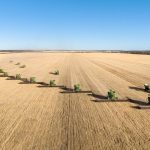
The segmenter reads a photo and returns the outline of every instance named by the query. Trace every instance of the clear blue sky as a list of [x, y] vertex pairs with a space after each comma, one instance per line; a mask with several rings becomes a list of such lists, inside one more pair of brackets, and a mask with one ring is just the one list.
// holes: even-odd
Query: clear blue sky
[[150, 0], [0, 0], [0, 49], [150, 49]]

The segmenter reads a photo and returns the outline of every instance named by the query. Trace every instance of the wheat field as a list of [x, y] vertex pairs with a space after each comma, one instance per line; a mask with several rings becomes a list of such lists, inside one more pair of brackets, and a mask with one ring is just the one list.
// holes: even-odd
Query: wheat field
[[[22, 77], [28, 78], [32, 76], [36, 78], [37, 82], [43, 82], [47, 83], [51, 80], [55, 80], [56, 84], [61, 86], [65, 86], [68, 88], [73, 88], [74, 84], [80, 84], [82, 89], [85, 90], [92, 91], [97, 97], [87, 93], [65, 93], [63, 88], [58, 87], [52, 88], [41, 86], [37, 84], [25, 84], [18, 80], [9, 80], [5, 77], [0, 77], [0, 149], [9, 150], [31, 150], [35, 149], [40, 150], [121, 150], [149, 150], [150, 144], [150, 109], [142, 110], [136, 108], [137, 105], [147, 103], [147, 99], [148, 93], [143, 91], [143, 85], [146, 83], [150, 83], [150, 56], [148, 55], [125, 54], [115, 53], [45, 53], [40, 52], [32, 53], [27, 52], [25, 53], [0, 53], [0, 67], [9, 73], [8, 74], [13, 76], [20, 73]], [[109, 89], [115, 90], [119, 99], [121, 100], [125, 100], [129, 98], [133, 100], [132, 102], [106, 102], [103, 100], [106, 96]], [[56, 75], [49, 73], [56, 70], [60, 70], [60, 75]], [[20, 65], [27, 65], [24, 69], [15, 64], [19, 62], [20, 62]]]

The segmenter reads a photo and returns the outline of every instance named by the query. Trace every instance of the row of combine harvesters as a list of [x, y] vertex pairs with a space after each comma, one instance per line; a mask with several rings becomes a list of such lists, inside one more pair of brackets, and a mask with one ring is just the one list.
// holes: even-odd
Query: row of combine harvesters
[[[110, 100], [117, 101], [118, 99], [117, 95], [116, 97], [116, 93], [115, 91], [110, 89], [107, 94], [107, 98]], [[74, 90], [73, 88], [71, 92], [71, 89], [70, 92], [87, 93], [85, 92], [89, 93], [91, 91], [82, 91], [80, 85], [81, 84], [78, 84], [74, 85]], [[36, 78], [34, 77], [30, 77], [29, 82], [27, 78], [24, 78], [23, 82], [24, 80], [24, 82], [33, 83], [37, 83], [36, 80]], [[50, 80], [49, 84], [43, 83], [44, 84], [48, 86], [52, 87], [59, 87], [57, 86], [56, 86], [55, 81], [56, 80]], [[7, 77], [9, 77], [8, 73], [4, 71], [2, 70], [4, 69], [0, 69], [0, 76]], [[150, 93], [150, 84], [144, 84], [145, 92], [146, 92]], [[21, 80], [22, 79], [20, 74], [16, 74], [16, 76], [13, 76], [13, 79]], [[59, 70], [54, 71], [56, 72], [49, 72], [52, 74], [59, 75]], [[150, 94], [148, 94], [148, 104], [150, 104]], [[64, 87], [66, 87], [65, 85]], [[93, 92], [92, 93], [93, 95]]]

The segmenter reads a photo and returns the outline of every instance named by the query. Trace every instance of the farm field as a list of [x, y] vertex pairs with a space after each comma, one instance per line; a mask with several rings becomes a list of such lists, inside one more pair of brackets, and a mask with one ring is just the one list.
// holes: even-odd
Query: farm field
[[[25, 84], [18, 80], [6, 80], [8, 79], [0, 76], [0, 149], [9, 150], [31, 150], [35, 149], [40, 150], [131, 150], [149, 150], [150, 144], [150, 109], [142, 110], [136, 108], [137, 105], [147, 103], [147, 99], [148, 93], [143, 91], [143, 85], [146, 83], [150, 83], [150, 55], [125, 54], [113, 53], [45, 53], [40, 52], [32, 53], [27, 52], [25, 53], [0, 53], [0, 68], [4, 69], [10, 75], [20, 74], [24, 77], [36, 77], [37, 82], [44, 82], [48, 83], [50, 79], [55, 80], [57, 85], [67, 86], [67, 88], [73, 88], [74, 84], [80, 83], [82, 90], [92, 91], [96, 96], [86, 93], [63, 93], [64, 89], [58, 87], [56, 88], [50, 88], [33, 84]], [[132, 102], [105, 102], [105, 97], [109, 89], [115, 90], [119, 99], [121, 100], [132, 99]], [[60, 70], [60, 75], [51, 74], [50, 71]], [[18, 65], [14, 65], [19, 62], [27, 67], [21, 69]], [[10, 64], [10, 60], [14, 61]]]

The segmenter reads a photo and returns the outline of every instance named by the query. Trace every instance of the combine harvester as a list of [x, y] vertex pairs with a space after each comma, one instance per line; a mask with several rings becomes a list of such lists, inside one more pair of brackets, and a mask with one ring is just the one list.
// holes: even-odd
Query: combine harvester
[[88, 91], [82, 90], [80, 84], [76, 84], [75, 83], [74, 88], [68, 88], [65, 86], [62, 88], [64, 91], [60, 93], [92, 93], [92, 91]]
[[150, 92], [150, 84], [144, 84], [145, 90], [146, 92]]
[[148, 94], [148, 100], [147, 98], [148, 102], [147, 105], [139, 105], [138, 108], [141, 109], [150, 109], [150, 94]]
[[117, 95], [116, 91], [115, 91], [111, 89], [107, 92], [107, 95], [106, 96], [100, 95], [94, 93], [93, 92], [91, 96], [95, 97], [97, 99], [92, 101], [96, 102], [105, 102], [103, 103], [108, 102], [128, 102], [128, 99], [119, 99], [117, 96]]
[[[148, 101], [147, 105], [141, 106], [143, 105], [139, 105], [138, 108], [141, 109], [150, 109], [150, 94], [148, 94], [148, 98], [147, 99]], [[144, 87], [146, 92], [150, 92], [150, 84], [144, 84]]]
[[[147, 105], [139, 105], [138, 108], [141, 109], [150, 109], [150, 94], [148, 94], [148, 98], [147, 99], [148, 101]], [[144, 89], [146, 92], [150, 92], [150, 84], [144, 84]]]
[[[150, 109], [150, 94], [148, 94], [148, 100], [147, 98], [148, 102], [146, 105], [139, 105], [138, 108], [141, 109]], [[150, 85], [148, 84], [144, 84], [144, 89], [146, 92], [150, 92]]]

